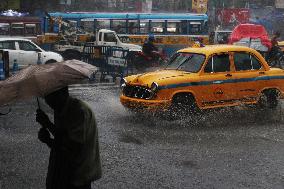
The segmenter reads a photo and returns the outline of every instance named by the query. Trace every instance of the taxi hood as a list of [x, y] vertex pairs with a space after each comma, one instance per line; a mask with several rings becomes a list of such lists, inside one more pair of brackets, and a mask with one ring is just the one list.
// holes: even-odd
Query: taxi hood
[[189, 72], [186, 72], [178, 70], [160, 70], [152, 72], [151, 72], [135, 75], [133, 75], [125, 78], [129, 84], [135, 85], [133, 84], [139, 85], [146, 86], [150, 87], [153, 82], [155, 82], [159, 84], [166, 80], [168, 80], [180, 78], [186, 76], [184, 75], [189, 75]]

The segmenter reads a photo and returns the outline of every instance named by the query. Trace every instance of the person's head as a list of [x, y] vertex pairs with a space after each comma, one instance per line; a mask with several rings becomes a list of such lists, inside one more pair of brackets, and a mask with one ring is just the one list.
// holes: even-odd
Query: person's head
[[148, 41], [153, 42], [155, 41], [155, 37], [154, 34], [149, 34], [148, 39]]
[[68, 87], [69, 86], [66, 86], [49, 94], [44, 97], [45, 98], [45, 102], [54, 110], [57, 111], [61, 111], [61, 110], [64, 106], [69, 96]]
[[201, 37], [197, 37], [197, 41], [200, 43], [203, 43], [203, 38]]

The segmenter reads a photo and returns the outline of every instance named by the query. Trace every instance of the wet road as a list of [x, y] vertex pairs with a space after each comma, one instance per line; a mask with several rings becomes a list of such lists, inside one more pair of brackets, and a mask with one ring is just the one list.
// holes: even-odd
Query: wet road
[[[116, 188], [212, 188], [220, 189], [235, 188], [269, 188], [280, 189], [284, 188], [284, 106], [280, 107], [274, 112], [257, 112], [246, 107], [226, 109], [215, 112], [207, 112], [200, 116], [187, 120], [167, 121], [152, 117], [134, 114], [126, 111], [119, 103], [119, 88], [112, 84], [89, 86], [75, 86], [70, 89], [72, 95], [80, 98], [88, 102], [96, 113], [99, 132], [99, 136], [103, 169], [103, 178], [93, 183], [93, 188], [111, 189]], [[49, 151], [47, 147], [37, 141], [37, 132], [40, 126], [34, 122], [35, 116], [36, 102], [34, 99], [29, 101], [12, 105], [12, 112], [7, 116], [0, 116], [0, 189], [37, 189], [44, 188], [45, 176], [47, 168]], [[44, 105], [43, 109], [51, 114], [50, 110]], [[0, 108], [2, 112], [6, 108]]]

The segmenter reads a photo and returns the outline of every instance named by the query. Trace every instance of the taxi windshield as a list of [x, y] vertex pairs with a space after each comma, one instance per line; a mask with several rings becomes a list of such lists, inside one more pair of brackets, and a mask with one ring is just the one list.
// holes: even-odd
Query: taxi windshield
[[167, 65], [166, 69], [169, 69], [180, 70], [188, 72], [193, 72], [195, 73], [199, 71], [202, 65], [205, 60], [205, 55], [193, 53], [176, 53], [170, 60], [168, 65]]

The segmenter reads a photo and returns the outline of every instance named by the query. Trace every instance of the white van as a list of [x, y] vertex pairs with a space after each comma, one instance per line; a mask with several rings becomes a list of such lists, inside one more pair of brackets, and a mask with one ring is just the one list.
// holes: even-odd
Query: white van
[[59, 62], [63, 61], [63, 57], [59, 54], [54, 52], [49, 52], [42, 49], [37, 45], [30, 40], [29, 39], [19, 38], [10, 38], [2, 37], [4, 38], [0, 38], [0, 49], [9, 51], [9, 61], [10, 69], [16, 61], [19, 67], [19, 68], [23, 68], [29, 65], [34, 64], [40, 63], [44, 64], [48, 63]]

